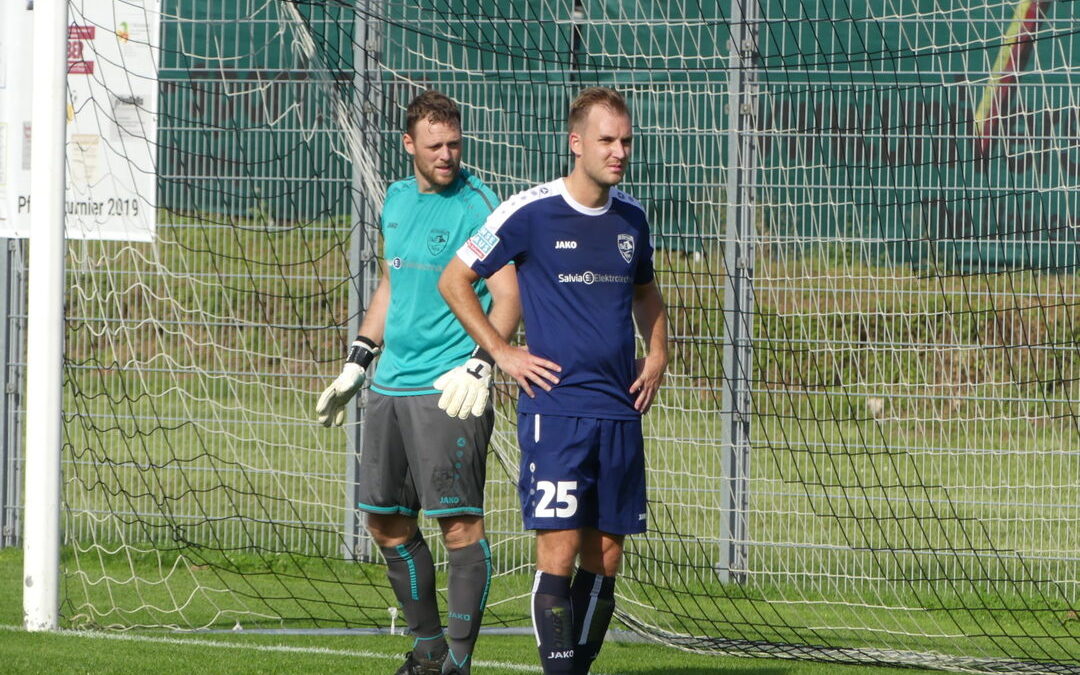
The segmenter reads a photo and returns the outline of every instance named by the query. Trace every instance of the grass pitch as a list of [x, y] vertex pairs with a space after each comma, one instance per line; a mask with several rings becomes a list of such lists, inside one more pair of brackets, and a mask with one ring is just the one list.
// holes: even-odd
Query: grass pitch
[[[204, 673], [319, 673], [347, 672], [373, 675], [394, 672], [411, 644], [411, 639], [402, 635], [326, 632], [188, 632], [155, 630], [135, 631], [62, 631], [54, 633], [28, 633], [22, 630], [21, 550], [0, 550], [0, 673], [142, 673], [193, 675]], [[899, 673], [900, 669], [691, 654], [649, 643], [612, 640], [606, 645], [593, 671], [599, 675], [703, 675], [722, 672], [738, 675], [839, 675]], [[541, 673], [532, 636], [483, 633], [479, 640], [474, 671], [478, 675], [501, 675]]]

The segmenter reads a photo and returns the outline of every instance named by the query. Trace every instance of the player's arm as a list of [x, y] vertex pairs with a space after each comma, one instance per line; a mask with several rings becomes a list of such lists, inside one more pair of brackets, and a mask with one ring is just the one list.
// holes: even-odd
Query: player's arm
[[637, 328], [645, 343], [647, 350], [646, 358], [637, 360], [638, 376], [629, 388], [630, 393], [637, 394], [634, 405], [635, 409], [643, 413], [648, 411], [662, 382], [668, 362], [667, 331], [667, 314], [659, 289], [654, 280], [648, 283], [635, 285], [632, 305]]
[[521, 317], [521, 306], [515, 266], [508, 264], [486, 280], [486, 285], [492, 297], [492, 304], [488, 315], [488, 319], [492, 326], [507, 343], [516, 331]]
[[377, 345], [382, 345], [385, 331], [385, 325], [390, 299], [390, 279], [388, 269], [385, 260], [380, 259], [380, 278], [358, 330], [358, 337], [366, 337]]
[[[484, 415], [490, 395], [492, 372], [495, 362], [491, 354], [478, 345], [464, 365], [452, 369], [438, 378], [433, 386], [442, 393], [437, 406], [452, 417], [467, 419], [470, 415], [479, 416]], [[520, 319], [520, 306], [515, 267], [508, 264], [487, 279], [487, 287], [492, 296], [492, 304], [487, 320], [505, 341], [515, 332]]]
[[384, 261], [380, 261], [380, 278], [360, 326], [358, 334], [350, 346], [342, 372], [321, 395], [316, 405], [316, 419], [325, 426], [335, 425], [340, 426], [344, 420], [346, 406], [362, 385], [371, 362], [378, 353], [385, 333], [385, 324], [390, 298], [390, 283], [388, 270]]
[[[529, 397], [533, 397], [532, 384], [549, 391], [559, 380], [555, 373], [562, 370], [557, 364], [530, 354], [526, 348], [513, 347], [507, 342], [513, 330], [499, 330], [506, 327], [505, 323], [497, 328], [490, 317], [485, 314], [473, 287], [480, 276], [459, 258], [454, 257], [444, 271], [439, 282], [439, 289], [447, 303], [465, 329], [481, 349], [489, 354], [503, 371], [515, 379]], [[493, 313], [498, 306], [497, 290], [499, 281], [493, 289], [489, 281], [489, 288], [493, 294]], [[506, 272], [506, 266], [489, 279]], [[502, 319], [496, 314], [495, 321], [502, 323]], [[516, 278], [514, 291], [516, 296]]]

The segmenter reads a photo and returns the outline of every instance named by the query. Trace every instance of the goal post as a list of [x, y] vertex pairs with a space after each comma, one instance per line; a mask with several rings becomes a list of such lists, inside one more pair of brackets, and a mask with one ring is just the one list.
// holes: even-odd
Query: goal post
[[52, 630], [58, 628], [61, 525], [62, 388], [64, 356], [65, 256], [65, 197], [68, 11], [66, 2], [39, 2], [34, 12], [32, 65], [34, 74], [33, 105], [35, 135], [32, 153], [31, 199], [35, 209], [35, 225], [30, 237], [28, 294], [27, 409], [25, 465], [25, 503], [23, 547], [24, 563], [23, 586], [24, 624], [28, 631]]

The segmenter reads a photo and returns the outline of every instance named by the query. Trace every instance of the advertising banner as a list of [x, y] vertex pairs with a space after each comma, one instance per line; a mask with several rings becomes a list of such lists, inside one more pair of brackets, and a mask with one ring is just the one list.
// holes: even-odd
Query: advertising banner
[[[155, 228], [160, 0], [149, 0], [115, 3], [110, 0], [77, 0], [70, 4], [67, 52], [68, 67], [66, 233], [68, 238], [152, 241]], [[28, 237], [33, 223], [30, 193], [30, 166], [32, 78], [32, 2], [28, 0], [0, 3], [0, 149], [0, 237]]]

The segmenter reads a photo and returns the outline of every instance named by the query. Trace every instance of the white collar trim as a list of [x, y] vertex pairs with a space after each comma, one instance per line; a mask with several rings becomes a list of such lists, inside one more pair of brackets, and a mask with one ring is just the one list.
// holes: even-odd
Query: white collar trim
[[592, 207], [586, 206], [578, 202], [570, 195], [565, 182], [565, 178], [559, 178], [556, 182], [559, 193], [570, 207], [582, 214], [590, 216], [597, 216], [602, 215], [608, 212], [612, 203], [612, 195], [610, 189], [607, 201], [603, 206], [597, 207]]

